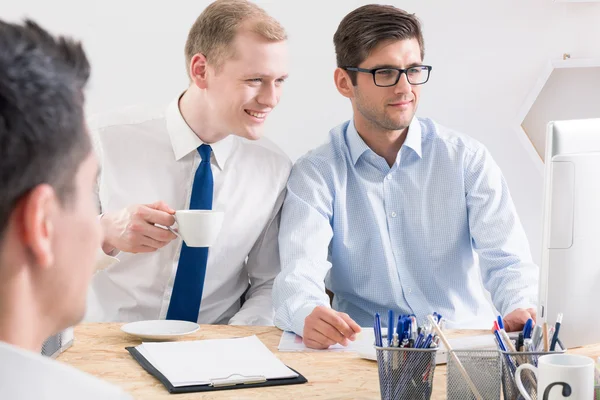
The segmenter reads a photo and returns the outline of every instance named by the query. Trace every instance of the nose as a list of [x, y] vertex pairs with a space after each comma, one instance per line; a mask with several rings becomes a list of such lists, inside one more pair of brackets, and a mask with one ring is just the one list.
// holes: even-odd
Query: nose
[[274, 83], [266, 83], [261, 89], [257, 98], [258, 103], [259, 103], [270, 108], [274, 108], [278, 103], [280, 94], [279, 93], [280, 88], [276, 87]]
[[408, 81], [407, 75], [405, 72], [401, 73], [400, 77], [396, 85], [395, 86], [395, 93], [407, 93], [411, 91], [411, 86], [409, 82]]

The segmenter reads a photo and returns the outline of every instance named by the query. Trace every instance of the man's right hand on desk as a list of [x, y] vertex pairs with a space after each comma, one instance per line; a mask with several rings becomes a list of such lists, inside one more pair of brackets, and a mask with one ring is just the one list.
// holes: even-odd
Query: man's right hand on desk
[[360, 326], [345, 313], [339, 312], [324, 306], [318, 306], [306, 317], [303, 335], [303, 340], [305, 345], [310, 348], [317, 349], [325, 349], [332, 345], [339, 343], [345, 346], [356, 339], [356, 334], [361, 331]]
[[174, 216], [175, 210], [171, 209], [166, 203], [161, 201], [146, 205], [134, 205], [121, 210], [104, 214], [100, 220], [105, 236], [102, 248], [107, 255], [116, 250], [134, 253], [143, 253], [152, 252], [163, 247], [176, 238], [175, 234], [165, 229], [155, 226], [155, 224], [170, 226], [175, 223]]

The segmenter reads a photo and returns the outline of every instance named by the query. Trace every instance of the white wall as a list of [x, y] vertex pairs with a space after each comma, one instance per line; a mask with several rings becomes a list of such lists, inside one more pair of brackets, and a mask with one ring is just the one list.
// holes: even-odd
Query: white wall
[[[416, 13], [423, 21], [426, 44], [426, 62], [434, 66], [432, 78], [423, 92], [419, 115], [432, 117], [441, 123], [471, 135], [488, 146], [505, 174], [530, 241], [535, 261], [540, 260], [541, 228], [542, 177], [532, 153], [523, 147], [528, 143], [518, 138], [519, 131], [516, 116], [526, 96], [549, 59], [559, 58], [567, 51], [573, 58], [600, 57], [600, 3], [555, 3], [551, 0], [406, 0], [386, 2]], [[55, 32], [72, 34], [83, 40], [93, 65], [93, 75], [88, 98], [89, 112], [101, 112], [136, 103], [166, 103], [186, 86], [183, 46], [189, 27], [209, 1], [191, 0], [164, 1], [118, 0], [89, 1], [75, 0], [0, 0], [1, 18], [13, 19], [30, 16]], [[292, 71], [279, 109], [271, 115], [267, 134], [294, 159], [323, 142], [330, 128], [350, 117], [350, 106], [335, 91], [332, 80], [335, 61], [331, 37], [345, 13], [367, 2], [348, 0], [256, 0], [286, 26], [291, 37]]]

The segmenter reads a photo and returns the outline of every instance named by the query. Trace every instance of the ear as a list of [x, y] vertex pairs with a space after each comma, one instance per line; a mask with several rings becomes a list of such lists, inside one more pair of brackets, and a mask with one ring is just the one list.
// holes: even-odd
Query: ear
[[354, 86], [351, 81], [350, 77], [346, 71], [340, 68], [336, 68], [334, 72], [334, 79], [336, 87], [339, 93], [343, 96], [350, 99], [354, 98]]
[[34, 259], [35, 265], [44, 268], [48, 268], [52, 266], [54, 262], [54, 255], [52, 244], [55, 235], [54, 216], [60, 206], [54, 189], [50, 185], [42, 184], [36, 187], [21, 200], [22, 239], [24, 247], [28, 249]]
[[206, 57], [200, 53], [196, 53], [192, 58], [190, 62], [189, 71], [191, 79], [198, 88], [202, 89], [206, 89], [208, 85], [207, 80], [207, 73], [208, 65]]

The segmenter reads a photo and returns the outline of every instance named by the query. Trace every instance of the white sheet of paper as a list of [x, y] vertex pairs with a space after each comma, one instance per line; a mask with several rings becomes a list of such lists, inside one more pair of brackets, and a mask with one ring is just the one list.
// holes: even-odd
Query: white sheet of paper
[[241, 338], [193, 341], [167, 342], [145, 342], [135, 348], [176, 387], [194, 385], [210, 384], [212, 380], [232, 378], [263, 376], [267, 379], [290, 378], [299, 376], [286, 366], [255, 336]]
[[[306, 352], [315, 351], [319, 352], [323, 351], [328, 352], [343, 351], [358, 352], [367, 347], [373, 347], [374, 341], [374, 333], [373, 328], [362, 328], [361, 332], [357, 334], [357, 338], [355, 341], [351, 341], [349, 345], [345, 347], [340, 344], [336, 344], [329, 347], [328, 349], [322, 350], [311, 349], [305, 346], [301, 337], [292, 332], [286, 331], [283, 332], [278, 346], [278, 350], [284, 352]], [[387, 331], [385, 328], [381, 330], [387, 335]]]
[[[374, 346], [374, 333], [373, 328], [364, 327], [358, 335], [357, 341], [352, 342], [346, 347], [339, 344], [334, 345], [324, 350], [317, 350], [307, 348], [300, 337], [291, 332], [283, 332], [278, 348], [281, 352], [300, 352], [323, 351], [327, 352], [344, 351], [356, 352], [362, 358], [372, 360], [376, 360], [376, 352]], [[449, 339], [450, 344], [456, 349], [496, 349], [497, 347], [494, 336], [495, 335], [490, 334], [484, 335], [467, 336]], [[440, 347], [436, 355], [436, 364], [443, 364], [447, 362], [447, 351], [441, 342]], [[387, 335], [387, 329], [382, 327], [382, 335]]]

